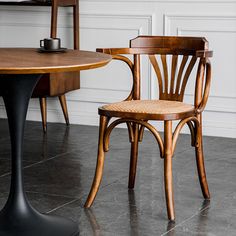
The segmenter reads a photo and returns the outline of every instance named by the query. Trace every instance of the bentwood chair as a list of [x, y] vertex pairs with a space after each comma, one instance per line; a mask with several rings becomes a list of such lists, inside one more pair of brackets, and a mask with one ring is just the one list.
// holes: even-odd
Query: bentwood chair
[[[209, 59], [212, 55], [212, 52], [208, 50], [208, 43], [205, 38], [199, 37], [140, 36], [130, 41], [130, 48], [116, 48], [98, 49], [98, 51], [113, 55], [113, 60], [120, 60], [126, 63], [132, 72], [133, 78], [133, 86], [129, 95], [124, 101], [116, 103], [105, 105], [99, 108], [100, 122], [98, 150], [97, 163], [94, 180], [88, 197], [85, 206], [87, 208], [91, 206], [97, 193], [102, 179], [105, 154], [109, 147], [109, 139], [111, 132], [118, 124], [125, 123], [127, 124], [131, 147], [129, 179], [128, 188], [134, 189], [138, 151], [138, 143], [142, 141], [144, 128], [148, 129], [154, 136], [160, 148], [160, 157], [164, 159], [164, 177], [167, 211], [169, 220], [173, 221], [175, 219], [172, 172], [172, 160], [175, 149], [178, 136], [184, 125], [187, 124], [191, 132], [192, 146], [194, 146], [196, 151], [196, 161], [200, 184], [204, 198], [209, 199], [210, 195], [207, 182], [204, 164], [202, 141], [202, 113], [206, 105], [209, 94], [211, 78], [211, 65]], [[147, 55], [155, 71], [159, 88], [159, 100], [140, 100], [140, 55]], [[185, 90], [190, 75], [196, 65], [197, 67], [195, 78], [195, 93], [193, 105], [189, 104], [183, 102]], [[164, 141], [154, 126], [147, 122], [153, 120], [164, 121]], [[173, 133], [172, 128], [172, 123], [175, 119], [179, 121]], [[128, 54], [133, 55], [133, 62], [123, 55]], [[109, 122], [112, 117], [116, 118], [113, 122]]]

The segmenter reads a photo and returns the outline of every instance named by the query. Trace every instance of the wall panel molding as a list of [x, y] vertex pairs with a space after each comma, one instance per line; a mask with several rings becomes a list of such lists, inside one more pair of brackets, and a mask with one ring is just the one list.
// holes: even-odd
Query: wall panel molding
[[[80, 30], [81, 50], [94, 50], [98, 47], [127, 47], [130, 39], [142, 34], [177, 35], [196, 35], [206, 36], [214, 53], [212, 60], [213, 70], [213, 81], [209, 100], [204, 115], [204, 134], [217, 136], [236, 137], [236, 79], [236, 53], [236, 0], [106, 0], [80, 0]], [[67, 94], [68, 106], [71, 123], [90, 125], [98, 125], [97, 109], [100, 105], [123, 99], [128, 95], [131, 82], [129, 71], [119, 64], [111, 63], [104, 68], [82, 72], [81, 89]], [[50, 24], [50, 7], [30, 7], [0, 6], [0, 46], [22, 46], [37, 47], [40, 39], [48, 36]], [[65, 47], [72, 47], [71, 33], [72, 29], [72, 12], [70, 8], [61, 8], [59, 12], [58, 33], [63, 40]], [[155, 86], [156, 81], [151, 68], [147, 63], [147, 59], [142, 59], [142, 94], [144, 98], [154, 98], [158, 95]], [[64, 122], [63, 115], [60, 108], [59, 101], [55, 98], [49, 98], [48, 103], [48, 122]], [[27, 119], [41, 120], [39, 105], [37, 99], [31, 100]], [[0, 117], [5, 117], [5, 110], [1, 100], [0, 105]], [[187, 89], [186, 101], [193, 101], [193, 95]], [[14, 42], [14, 35], [18, 35], [22, 30], [26, 33], [18, 38], [18, 43]], [[158, 127], [162, 131], [162, 126]]]
[[[210, 47], [213, 51], [212, 65], [213, 69], [213, 78], [209, 100], [205, 111], [206, 115], [205, 120], [206, 128], [211, 136], [214, 132], [214, 129], [222, 135], [236, 137], [236, 124], [235, 120], [236, 114], [236, 82], [231, 78], [236, 78], [236, 71], [235, 66], [236, 58], [235, 54], [236, 48], [236, 15], [228, 15], [224, 14], [220, 15], [212, 14], [207, 15], [199, 14], [194, 15], [178, 14], [164, 14], [164, 31], [166, 35], [175, 35], [173, 34], [184, 36], [188, 35], [205, 36], [209, 41]], [[187, 100], [192, 99], [192, 95], [188, 93]]]

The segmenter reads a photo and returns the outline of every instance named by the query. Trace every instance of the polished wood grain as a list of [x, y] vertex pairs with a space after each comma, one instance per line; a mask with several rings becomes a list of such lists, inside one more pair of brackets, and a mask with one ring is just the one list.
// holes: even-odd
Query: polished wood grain
[[133, 189], [135, 184], [136, 171], [137, 167], [138, 154], [139, 132], [139, 124], [135, 123], [130, 123], [131, 127], [132, 127], [133, 135], [133, 139], [131, 143], [130, 159], [130, 163], [129, 178], [128, 187], [131, 189]]
[[130, 47], [133, 48], [167, 48], [175, 50], [178, 49], [182, 49], [187, 50], [185, 49], [200, 50], [208, 50], [209, 48], [208, 42], [205, 38], [201, 37], [197, 37], [175, 36], [160, 36], [156, 37], [150, 36], [139, 36], [134, 39], [130, 41]]
[[0, 74], [38, 74], [64, 72], [72, 72], [76, 71], [92, 69], [100, 67], [105, 65], [113, 58], [109, 55], [104, 54], [95, 52], [74, 50], [68, 50], [64, 53], [38, 53], [37, 49], [31, 48], [0, 48]]
[[79, 72], [75, 71], [71, 72], [63, 72], [57, 73], [43, 74], [39, 82], [36, 86], [37, 89], [34, 90], [32, 97], [36, 98], [41, 96], [44, 97], [51, 97], [60, 96], [65, 94], [65, 91], [70, 91], [80, 87], [80, 81]]
[[164, 122], [164, 176], [165, 190], [166, 204], [167, 208], [167, 212], [169, 220], [175, 220], [174, 204], [173, 185], [172, 166], [172, 158], [173, 154], [172, 145], [172, 121], [170, 120]]
[[[160, 156], [164, 161], [164, 178], [167, 213], [169, 221], [175, 221], [175, 215], [172, 166], [172, 161], [178, 137], [183, 127], [187, 124], [191, 133], [191, 143], [195, 148], [198, 174], [201, 187], [204, 198], [210, 198], [205, 169], [204, 164], [202, 141], [202, 113], [206, 105], [210, 90], [211, 76], [211, 66], [209, 58], [213, 52], [208, 50], [208, 43], [206, 39], [201, 37], [151, 36], [140, 36], [130, 41], [130, 48], [106, 48], [98, 49], [97, 51], [112, 55], [114, 60], [118, 60], [126, 64], [132, 73], [133, 83], [132, 89], [126, 99], [120, 102], [106, 105], [99, 108], [99, 116], [113, 121], [102, 128], [104, 135], [99, 135], [99, 151], [102, 146], [105, 152], [109, 150], [109, 138], [112, 131], [118, 124], [127, 123], [129, 138], [131, 145], [129, 183], [128, 187], [133, 189], [135, 182], [138, 152], [138, 142], [142, 141], [144, 127], [148, 129], [155, 137], [160, 149]], [[159, 91], [159, 100], [141, 100], [140, 83], [141, 83], [140, 62], [141, 55], [147, 55], [156, 75]], [[101, 182], [103, 168], [99, 168], [99, 179], [96, 173], [93, 184], [84, 207], [91, 207]], [[187, 104], [183, 102], [186, 87], [190, 76], [194, 72], [195, 81], [194, 100], [193, 104]], [[149, 123], [150, 120], [164, 121], [164, 141], [154, 126]], [[172, 120], [179, 120], [173, 132]], [[104, 153], [98, 152], [98, 160], [104, 159]], [[124, 55], [124, 54], [134, 55], [132, 60]]]
[[105, 154], [104, 145], [104, 137], [106, 129], [108, 122], [108, 118], [104, 116], [100, 116], [99, 135], [98, 152], [98, 156], [94, 179], [89, 195], [90, 196], [87, 200], [85, 205], [87, 206], [91, 206], [92, 203], [95, 198], [99, 188], [102, 178], [103, 171], [104, 167]]

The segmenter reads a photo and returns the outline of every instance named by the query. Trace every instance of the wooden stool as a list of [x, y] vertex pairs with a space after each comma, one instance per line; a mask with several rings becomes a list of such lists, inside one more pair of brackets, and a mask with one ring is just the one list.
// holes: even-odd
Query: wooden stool
[[[69, 125], [69, 119], [66, 102], [65, 93], [70, 91], [75, 90], [80, 88], [80, 76], [79, 72], [61, 72], [59, 73], [52, 73], [43, 75], [36, 86], [32, 96], [33, 97], [39, 98], [42, 118], [43, 131], [46, 132], [47, 126], [47, 114], [46, 97], [52, 97], [56, 96], [59, 98], [60, 102], [63, 112], [65, 120], [67, 125]], [[74, 46], [74, 50], [79, 49], [79, 8], [77, 0], [52, 0], [51, 21], [51, 31], [50, 36], [53, 38], [57, 37], [57, 25], [58, 7], [73, 7], [73, 28]]]

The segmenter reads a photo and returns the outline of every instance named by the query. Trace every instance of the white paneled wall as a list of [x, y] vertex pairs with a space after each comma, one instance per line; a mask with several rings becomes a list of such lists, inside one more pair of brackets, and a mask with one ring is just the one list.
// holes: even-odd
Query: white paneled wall
[[[218, 0], [138, 0], [80, 0], [80, 37], [81, 49], [88, 50], [94, 50], [98, 47], [128, 47], [128, 40], [139, 35], [163, 35], [206, 36], [214, 53], [212, 60], [213, 70], [213, 80], [210, 98], [204, 114], [204, 134], [216, 136], [236, 137], [236, 1]], [[125, 66], [116, 62], [112, 62], [106, 67], [81, 73], [81, 89], [68, 94], [67, 99], [71, 123], [91, 125], [98, 125], [97, 109], [101, 104], [119, 100], [126, 97], [131, 86], [130, 73]], [[50, 7], [32, 7], [0, 6], [0, 47], [17, 46], [38, 47], [40, 39], [48, 36], [50, 24]], [[72, 47], [72, 15], [70, 9], [61, 9], [59, 13], [59, 28], [58, 33], [65, 47]], [[142, 94], [144, 98], [153, 98], [157, 97], [155, 81], [152, 71], [146, 60], [142, 59]], [[57, 99], [48, 99], [48, 120], [52, 122], [64, 122], [62, 113]], [[29, 108], [28, 119], [41, 120], [38, 100], [32, 100]], [[186, 100], [192, 99], [192, 94], [190, 85], [187, 92]], [[5, 117], [4, 107], [1, 100], [0, 109], [0, 116]]]

